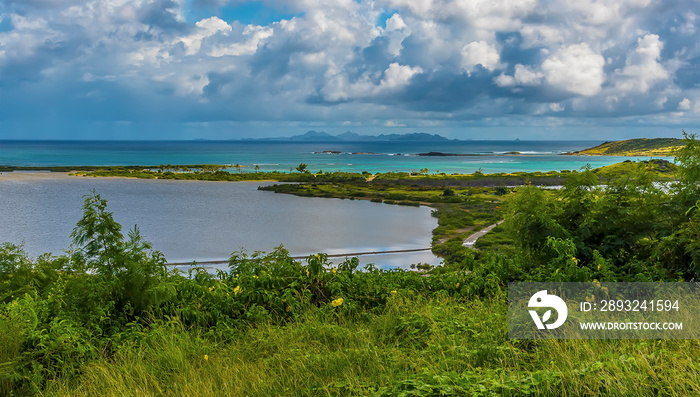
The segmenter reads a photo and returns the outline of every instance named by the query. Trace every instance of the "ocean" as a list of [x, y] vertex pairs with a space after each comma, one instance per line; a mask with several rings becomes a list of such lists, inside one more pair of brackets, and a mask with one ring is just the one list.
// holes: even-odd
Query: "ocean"
[[[191, 182], [81, 178], [60, 178], [37, 174], [24, 178], [0, 178], [0, 242], [22, 243], [31, 257], [47, 252], [59, 254], [69, 247], [69, 234], [80, 216], [81, 197], [94, 189], [108, 200], [110, 208], [126, 230], [138, 224], [144, 236], [172, 262], [224, 260], [238, 249], [269, 251], [282, 243], [293, 255], [307, 255], [319, 252], [334, 254], [428, 248], [436, 222], [427, 207], [409, 208], [359, 201], [297, 197], [256, 190], [259, 183]], [[240, 164], [243, 172], [254, 172], [256, 164], [260, 171], [289, 171], [304, 162], [310, 171], [390, 172], [395, 171], [411, 172], [427, 168], [429, 172], [470, 173], [479, 170], [485, 173], [525, 171], [576, 170], [588, 164], [597, 167], [624, 161], [625, 157], [563, 156], [559, 154], [598, 145], [599, 141], [504, 141], [414, 142], [312, 142], [210, 141], [121, 141], [117, 142], [53, 141], [0, 141], [0, 165], [28, 166]], [[361, 262], [386, 267], [408, 268], [415, 263], [439, 264], [441, 260], [428, 251], [407, 253], [361, 256]], [[426, 151], [469, 155], [426, 157], [416, 155]]]
[[[0, 141], [0, 165], [27, 166], [127, 165], [241, 164], [243, 172], [253, 172], [257, 164], [260, 171], [277, 171], [288, 172], [302, 163], [307, 164], [310, 171], [391, 172], [398, 171], [409, 172], [427, 168], [429, 172], [470, 173], [479, 170], [486, 173], [529, 171], [576, 170], [589, 164], [594, 168], [622, 161], [628, 158], [613, 156], [562, 156], [561, 153], [583, 149], [597, 145], [600, 141], [485, 141], [418, 142], [288, 142], [242, 141]], [[416, 153], [437, 152], [469, 155], [448, 157], [422, 157]]]

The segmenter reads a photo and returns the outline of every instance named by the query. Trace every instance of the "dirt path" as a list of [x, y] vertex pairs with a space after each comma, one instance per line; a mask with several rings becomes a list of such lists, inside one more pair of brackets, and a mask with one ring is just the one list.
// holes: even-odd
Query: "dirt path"
[[473, 247], [476, 241], [481, 237], [503, 222], [504, 221], [501, 221], [497, 223], [489, 226], [471, 235], [464, 241], [463, 246], [468, 247]]

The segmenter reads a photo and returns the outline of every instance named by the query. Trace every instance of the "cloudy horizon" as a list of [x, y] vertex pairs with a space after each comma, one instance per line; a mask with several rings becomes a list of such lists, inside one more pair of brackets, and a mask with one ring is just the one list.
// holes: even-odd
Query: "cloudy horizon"
[[337, 134], [348, 130], [363, 134], [426, 132], [461, 139], [617, 139], [663, 136], [681, 137], [681, 130], [700, 133], [700, 33], [697, 28], [700, 1], [624, 0], [380, 0], [370, 1], [119, 0], [6, 0], [0, 4], [0, 139], [228, 139], [296, 135], [312, 129]]

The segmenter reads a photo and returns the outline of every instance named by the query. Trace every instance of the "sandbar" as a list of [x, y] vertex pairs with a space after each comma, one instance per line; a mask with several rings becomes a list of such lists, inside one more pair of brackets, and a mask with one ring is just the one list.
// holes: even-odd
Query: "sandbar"
[[66, 179], [79, 178], [79, 176], [72, 175], [68, 172], [57, 172], [35, 171], [15, 171], [11, 172], [0, 172], [0, 181], [32, 181], [60, 179]]

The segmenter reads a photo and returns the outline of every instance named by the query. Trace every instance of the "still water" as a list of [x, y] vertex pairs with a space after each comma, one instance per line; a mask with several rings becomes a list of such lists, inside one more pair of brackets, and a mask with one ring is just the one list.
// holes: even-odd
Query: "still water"
[[[114, 213], [115, 220], [122, 224], [124, 234], [136, 224], [145, 238], [171, 262], [225, 260], [234, 251], [244, 249], [249, 253], [256, 251], [269, 251], [282, 243], [294, 257], [321, 252], [334, 254], [426, 248], [430, 246], [431, 232], [437, 224], [427, 207], [404, 207], [360, 201], [299, 197], [256, 190], [260, 182], [192, 182], [71, 177], [57, 178], [44, 173], [9, 177], [0, 175], [0, 242], [24, 243], [25, 249], [32, 258], [46, 252], [60, 254], [70, 246], [70, 233], [81, 216], [83, 197], [94, 189], [108, 202], [108, 210]], [[365, 256], [360, 258], [362, 264], [371, 263], [383, 268], [399, 267], [408, 268], [413, 262], [439, 264], [440, 260], [428, 251], [423, 252]]]

